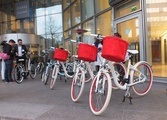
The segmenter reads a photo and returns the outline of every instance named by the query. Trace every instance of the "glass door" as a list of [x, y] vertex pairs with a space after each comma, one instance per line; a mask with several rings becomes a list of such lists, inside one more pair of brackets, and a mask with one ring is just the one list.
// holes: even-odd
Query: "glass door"
[[114, 23], [114, 32], [118, 32], [124, 40], [128, 41], [129, 45], [129, 48], [128, 49], [134, 50], [138, 50], [140, 54], [136, 55], [133, 59], [133, 62], [138, 62], [136, 61], [143, 60], [144, 58], [144, 52], [143, 39], [142, 35], [143, 37], [141, 30], [142, 32], [142, 27], [141, 27], [142, 25], [140, 12], [138, 12], [132, 15], [127, 16], [120, 19], [115, 20]]

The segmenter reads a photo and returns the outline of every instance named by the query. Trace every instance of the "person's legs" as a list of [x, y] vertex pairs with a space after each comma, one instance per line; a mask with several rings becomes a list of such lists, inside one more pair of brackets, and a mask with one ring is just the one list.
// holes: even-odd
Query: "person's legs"
[[9, 67], [8, 72], [8, 76], [9, 82], [13, 82], [12, 74], [13, 64], [13, 60], [9, 60], [8, 67]]
[[5, 63], [3, 59], [2, 58], [1, 65], [1, 77], [4, 82], [5, 80]]
[[5, 81], [8, 82], [9, 82], [8, 75], [8, 61], [5, 61], [5, 69], [6, 67], [5, 72]]

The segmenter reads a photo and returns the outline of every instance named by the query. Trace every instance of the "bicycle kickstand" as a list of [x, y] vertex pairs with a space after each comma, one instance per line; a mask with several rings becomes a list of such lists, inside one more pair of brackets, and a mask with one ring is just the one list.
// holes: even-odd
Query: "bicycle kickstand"
[[125, 102], [125, 98], [129, 98], [130, 103], [132, 106], [132, 98], [130, 94], [130, 87], [128, 87], [126, 91], [122, 102]]
[[67, 77], [65, 75], [65, 82], [67, 82]]

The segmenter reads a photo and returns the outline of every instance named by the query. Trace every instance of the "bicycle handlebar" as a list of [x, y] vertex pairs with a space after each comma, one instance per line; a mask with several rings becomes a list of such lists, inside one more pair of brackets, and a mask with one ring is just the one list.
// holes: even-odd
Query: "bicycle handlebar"
[[90, 36], [95, 37], [97, 38], [95, 39], [102, 39], [106, 36], [102, 36], [99, 34], [90, 34]]

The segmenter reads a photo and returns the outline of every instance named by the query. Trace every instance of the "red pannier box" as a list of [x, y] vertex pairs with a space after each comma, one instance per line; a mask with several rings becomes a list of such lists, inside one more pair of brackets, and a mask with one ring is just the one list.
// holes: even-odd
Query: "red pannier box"
[[67, 60], [68, 56], [68, 51], [56, 48], [54, 52], [54, 59], [57, 60], [64, 62]]
[[120, 38], [113, 36], [108, 36], [104, 38], [103, 41], [102, 56], [104, 58], [111, 61], [120, 62], [124, 61], [127, 49], [128, 49], [128, 42]]
[[88, 44], [84, 43], [80, 43], [78, 49], [78, 58], [85, 61], [92, 62], [96, 61], [97, 53], [97, 47], [96, 47], [93, 45]]

